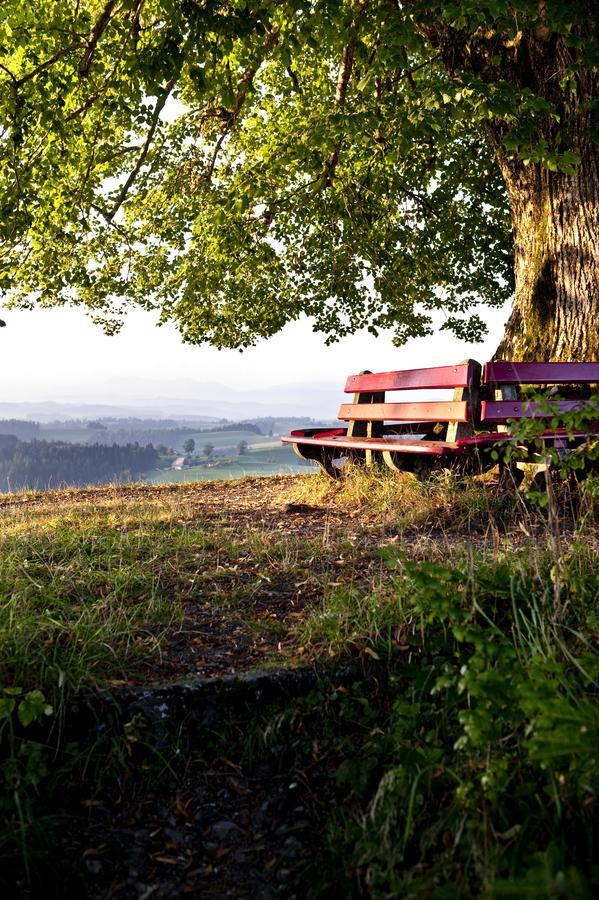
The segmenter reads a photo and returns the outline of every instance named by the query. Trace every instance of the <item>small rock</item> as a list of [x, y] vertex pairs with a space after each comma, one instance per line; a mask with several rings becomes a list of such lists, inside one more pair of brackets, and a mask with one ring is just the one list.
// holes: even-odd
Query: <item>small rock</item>
[[180, 830], [170, 827], [166, 827], [163, 831], [164, 836], [171, 842], [176, 845], [179, 845], [183, 843], [184, 839], [182, 832]]
[[239, 838], [242, 834], [242, 830], [233, 821], [222, 820], [212, 825], [212, 834], [218, 839], [222, 841], [227, 841]]
[[210, 807], [204, 807], [198, 811], [194, 818], [194, 820], [199, 826], [204, 827], [213, 823], [218, 817], [217, 811]]
[[89, 874], [99, 876], [102, 872], [102, 864], [98, 859], [89, 858], [84, 860], [84, 864], [86, 869]]
[[285, 855], [289, 856], [293, 855], [297, 853], [301, 850], [303, 846], [301, 841], [297, 839], [294, 835], [291, 835], [285, 839], [283, 846], [283, 851]]
[[284, 508], [284, 512], [289, 513], [319, 513], [323, 512], [322, 508], [313, 506], [307, 504], [301, 503], [286, 503]]

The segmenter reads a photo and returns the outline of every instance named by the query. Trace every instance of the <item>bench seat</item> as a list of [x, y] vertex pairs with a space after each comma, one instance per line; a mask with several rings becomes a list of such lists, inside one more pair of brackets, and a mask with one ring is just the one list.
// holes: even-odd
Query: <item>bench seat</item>
[[389, 434], [378, 437], [358, 437], [348, 436], [345, 429], [335, 429], [308, 434], [301, 430], [292, 431], [289, 436], [283, 437], [281, 442], [304, 445], [311, 444], [319, 446], [361, 450], [379, 451], [406, 454], [417, 454], [439, 456], [452, 456], [468, 453], [468, 448], [456, 442], [410, 438], [400, 434]]

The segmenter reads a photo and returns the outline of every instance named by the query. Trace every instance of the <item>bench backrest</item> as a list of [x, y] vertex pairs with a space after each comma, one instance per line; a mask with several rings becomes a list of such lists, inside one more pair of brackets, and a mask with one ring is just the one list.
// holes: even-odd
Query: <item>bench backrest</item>
[[[474, 423], [493, 424], [500, 430], [505, 430], [508, 419], [543, 418], [551, 416], [537, 403], [519, 399], [518, 388], [524, 385], [578, 385], [599, 383], [599, 363], [488, 362], [483, 368], [473, 359], [455, 365], [376, 373], [366, 372], [348, 377], [344, 389], [346, 393], [354, 393], [353, 402], [341, 404], [338, 418], [349, 422], [348, 435], [378, 437], [383, 433], [383, 423], [447, 423], [447, 441], [472, 434]], [[455, 391], [452, 400], [386, 402], [386, 391], [449, 389]], [[553, 405], [566, 412], [584, 405], [584, 399], [563, 399]], [[479, 385], [485, 385], [495, 398], [478, 401]]]
[[[480, 418], [482, 423], [506, 423], [508, 419], [537, 418], [548, 418], [552, 416], [537, 403], [518, 400], [518, 386], [527, 385], [555, 385], [590, 384], [599, 382], [599, 363], [542, 363], [492, 362], [484, 365], [482, 383], [493, 388], [495, 399], [481, 401]], [[585, 405], [585, 401], [578, 399], [565, 399], [552, 404], [563, 412], [567, 412]]]
[[[350, 422], [349, 433], [355, 436], [377, 436], [381, 434], [383, 422], [451, 423], [455, 425], [472, 421], [473, 402], [480, 378], [480, 365], [472, 359], [456, 365], [377, 373], [366, 372], [349, 376], [344, 389], [346, 393], [354, 393], [353, 403], [342, 403], [338, 418]], [[426, 389], [454, 389], [453, 400], [433, 401], [385, 402], [385, 392]], [[452, 435], [447, 439], [454, 440], [456, 435]], [[367, 427], [359, 423], [369, 423]]]

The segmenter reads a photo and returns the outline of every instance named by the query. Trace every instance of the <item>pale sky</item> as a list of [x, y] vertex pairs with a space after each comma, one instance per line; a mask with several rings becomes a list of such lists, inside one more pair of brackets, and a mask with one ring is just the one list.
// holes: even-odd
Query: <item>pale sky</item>
[[174, 397], [193, 396], [196, 385], [212, 381], [241, 392], [284, 385], [340, 387], [348, 374], [365, 369], [376, 371], [449, 364], [471, 356], [483, 362], [490, 358], [500, 339], [507, 310], [488, 310], [489, 336], [482, 345], [466, 345], [442, 331], [427, 339], [414, 340], [402, 348], [394, 348], [387, 334], [375, 338], [365, 332], [326, 348], [322, 335], [313, 333], [307, 320], [291, 324], [278, 335], [243, 353], [184, 345], [174, 326], [155, 327], [155, 315], [137, 309], [131, 312], [120, 334], [108, 338], [80, 309], [62, 308], [46, 310], [22, 311], [0, 310], [8, 326], [0, 330], [0, 379], [3, 401], [82, 401], [108, 403], [124, 403], [161, 394]]

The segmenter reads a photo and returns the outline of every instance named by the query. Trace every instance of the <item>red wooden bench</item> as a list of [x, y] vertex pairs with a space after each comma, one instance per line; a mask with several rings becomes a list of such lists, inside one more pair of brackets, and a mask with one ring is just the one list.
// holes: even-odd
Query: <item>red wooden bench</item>
[[[503, 442], [518, 439], [510, 434], [510, 422], [517, 422], [523, 419], [552, 419], [554, 414], [544, 405], [522, 397], [522, 388], [552, 385], [558, 390], [561, 399], [550, 402], [552, 408], [565, 413], [584, 406], [593, 396], [599, 397], [596, 386], [599, 381], [599, 363], [585, 363], [489, 362], [483, 368], [480, 391], [481, 400], [478, 418], [481, 430], [467, 441], [469, 446], [478, 448], [479, 452]], [[563, 452], [579, 445], [590, 436], [599, 436], [599, 422], [593, 424], [591, 432], [577, 431], [568, 434], [564, 429], [546, 429], [537, 436], [543, 445]], [[538, 447], [523, 448], [530, 461], [541, 461]]]
[[[592, 393], [590, 386], [599, 382], [599, 363], [528, 363], [490, 362], [483, 368], [473, 359], [456, 365], [373, 374], [369, 372], [348, 376], [345, 393], [354, 393], [353, 403], [342, 403], [338, 418], [349, 423], [346, 427], [324, 429], [316, 428], [293, 431], [282, 442], [291, 443], [299, 457], [317, 462], [329, 476], [336, 477], [340, 474], [339, 462], [347, 459], [364, 461], [368, 464], [379, 459], [395, 470], [425, 473], [437, 468], [450, 467], [466, 472], [481, 471], [495, 464], [490, 452], [501, 441], [510, 440], [509, 423], [512, 419], [552, 417], [538, 404], [529, 402], [520, 393], [522, 386], [549, 385], [585, 386], [589, 397]], [[386, 402], [386, 391], [453, 389], [453, 397], [447, 400]], [[544, 443], [562, 449], [584, 440], [587, 434], [581, 432], [568, 436], [563, 429], [548, 430], [541, 435]], [[568, 396], [557, 403], [559, 411], [568, 411], [585, 403], [585, 398]]]
[[[337, 418], [348, 423], [347, 427], [328, 429], [307, 429], [294, 431], [282, 440], [293, 445], [300, 458], [316, 461], [328, 475], [336, 477], [340, 471], [336, 463], [344, 459], [363, 460], [368, 464], [381, 459], [393, 469], [407, 471], [428, 471], [436, 465], [456, 464], [458, 458], [469, 459], [473, 452], [459, 446], [458, 439], [474, 433], [473, 413], [476, 407], [476, 392], [480, 379], [480, 365], [471, 359], [457, 365], [379, 373], [366, 372], [348, 377], [344, 391], [354, 394], [353, 403], [342, 403]], [[453, 389], [453, 397], [447, 400], [386, 402], [386, 391]]]

